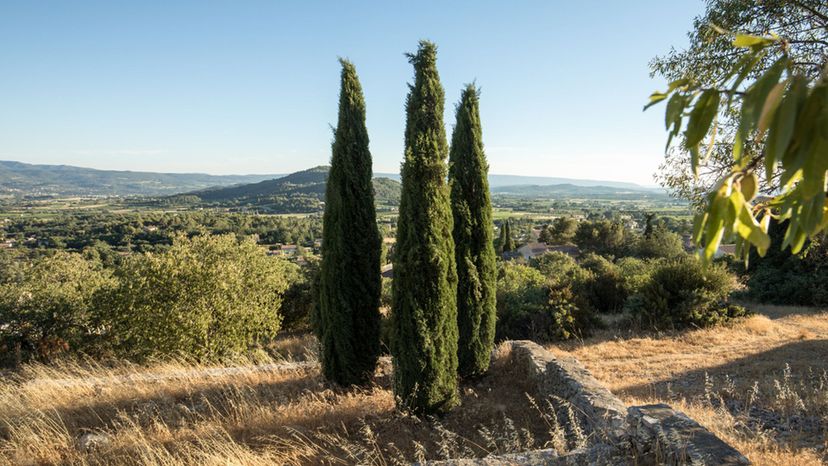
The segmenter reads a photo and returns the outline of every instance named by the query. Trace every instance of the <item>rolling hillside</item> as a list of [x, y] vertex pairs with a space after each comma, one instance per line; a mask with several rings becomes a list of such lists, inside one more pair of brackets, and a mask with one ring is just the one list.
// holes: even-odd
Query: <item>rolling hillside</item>
[[95, 196], [99, 195], [116, 196], [145, 195], [153, 196], [166, 195], [202, 189], [209, 187], [251, 183], [282, 176], [284, 175], [212, 175], [193, 173], [163, 173], [103, 170], [62, 165], [38, 165], [12, 161], [0, 161], [0, 194], [47, 196]]
[[[194, 196], [200, 202], [208, 205], [239, 206], [253, 207], [273, 212], [287, 213], [312, 212], [322, 210], [329, 168], [325, 166], [318, 166], [309, 169], [293, 173], [283, 177], [250, 184], [202, 190], [172, 197], [192, 204]], [[399, 204], [400, 192], [399, 182], [383, 177], [373, 179], [378, 206], [394, 207]]]

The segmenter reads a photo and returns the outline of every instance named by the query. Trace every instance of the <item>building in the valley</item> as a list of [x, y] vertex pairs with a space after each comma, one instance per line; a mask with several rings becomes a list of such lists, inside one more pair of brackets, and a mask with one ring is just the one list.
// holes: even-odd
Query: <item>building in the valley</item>
[[517, 249], [517, 251], [524, 259], [528, 260], [536, 257], [543, 254], [548, 251], [548, 247], [546, 243], [540, 242], [531, 242], [524, 245]]

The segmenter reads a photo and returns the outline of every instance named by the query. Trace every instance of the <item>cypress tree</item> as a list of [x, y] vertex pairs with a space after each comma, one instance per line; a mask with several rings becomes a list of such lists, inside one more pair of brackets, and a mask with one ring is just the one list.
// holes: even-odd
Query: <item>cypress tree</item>
[[481, 375], [488, 369], [494, 343], [496, 316], [496, 282], [495, 251], [493, 246], [492, 211], [487, 177], [488, 166], [483, 148], [481, 124], [479, 114], [479, 92], [471, 83], [462, 92], [461, 100], [456, 109], [456, 124], [453, 132], [449, 160], [449, 176], [453, 217], [453, 233], [458, 278], [457, 295], [457, 318], [459, 335], [458, 350], [458, 373], [465, 378]]
[[342, 66], [338, 121], [332, 146], [331, 166], [327, 182], [324, 214], [318, 332], [322, 349], [322, 372], [327, 379], [342, 385], [367, 383], [373, 375], [380, 349], [380, 316], [379, 312], [381, 288], [380, 264], [381, 240], [376, 220], [372, 179], [372, 161], [365, 119], [365, 105], [361, 87], [354, 65], [345, 60], [340, 60]]
[[503, 237], [502, 248], [504, 252], [513, 251], [515, 248], [515, 244], [512, 236], [510, 224], [509, 220], [506, 220], [503, 228], [502, 239]]
[[443, 120], [444, 94], [436, 67], [436, 45], [422, 40], [417, 53], [408, 56], [415, 70], [415, 78], [406, 101], [405, 158], [401, 169], [402, 185], [394, 268], [393, 295], [393, 339], [392, 350], [394, 365], [395, 393], [401, 406], [419, 414], [445, 412], [458, 403], [457, 384], [457, 311], [456, 304], [457, 280], [452, 233], [452, 216], [449, 201], [446, 160], [448, 148]]
[[503, 247], [505, 243], [505, 230], [506, 226], [505, 220], [501, 225], [498, 238], [496, 242], [496, 253], [501, 254], [504, 252]]

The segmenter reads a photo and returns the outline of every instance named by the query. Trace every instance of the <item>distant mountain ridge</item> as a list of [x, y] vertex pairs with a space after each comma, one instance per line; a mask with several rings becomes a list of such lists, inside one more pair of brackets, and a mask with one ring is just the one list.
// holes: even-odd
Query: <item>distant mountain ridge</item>
[[[648, 187], [629, 182], [610, 181], [606, 180], [574, 179], [569, 178], [534, 176], [514, 175], [489, 174], [488, 178], [489, 184], [491, 189], [503, 187], [529, 185], [540, 186], [567, 185], [583, 187], [606, 187], [642, 191], [652, 190], [661, 188]], [[400, 182], [400, 175], [391, 173], [375, 173], [375, 176], [386, 177]]]
[[[0, 161], [0, 194], [69, 196], [78, 195], [98, 195], [121, 196], [141, 195], [150, 196], [166, 196], [185, 193], [196, 195], [204, 200], [260, 195], [270, 195], [274, 193], [316, 196], [324, 195], [324, 185], [327, 175], [327, 167], [316, 167], [291, 174], [237, 175], [212, 175], [196, 173], [166, 173], [102, 170], [64, 165], [40, 165], [11, 161]], [[528, 195], [530, 190], [543, 191], [539, 187], [562, 186], [608, 188], [638, 191], [661, 191], [656, 188], [645, 187], [633, 183], [623, 182], [531, 176], [489, 174], [489, 183], [493, 192], [514, 192], [521, 191]], [[400, 182], [400, 175], [393, 173], [375, 173], [375, 179], [387, 179], [379, 183], [389, 196], [394, 188], [388, 181]], [[516, 186], [533, 187], [517, 189]]]
[[635, 185], [638, 188], [633, 188], [618, 186], [592, 185], [588, 186], [581, 186], [570, 183], [562, 183], [564, 184], [540, 185], [519, 185], [501, 186], [491, 187], [491, 193], [496, 194], [530, 197], [545, 197], [558, 196], [563, 197], [584, 196], [607, 195], [616, 197], [621, 196], [631, 195], [635, 197], [658, 196], [665, 196], [669, 193], [663, 189], [655, 188], [645, 188]]
[[265, 175], [212, 175], [196, 173], [166, 173], [102, 170], [64, 165], [41, 165], [12, 161], [0, 161], [0, 194], [45, 195], [67, 196], [78, 195], [105, 195], [118, 196], [141, 195], [167, 195], [212, 187], [251, 183], [284, 176], [279, 174]]

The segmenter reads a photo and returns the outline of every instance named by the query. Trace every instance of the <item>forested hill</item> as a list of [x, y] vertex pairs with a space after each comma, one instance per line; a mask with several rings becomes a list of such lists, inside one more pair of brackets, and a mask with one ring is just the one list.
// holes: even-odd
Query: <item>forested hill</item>
[[293, 173], [280, 178], [266, 180], [255, 183], [228, 187], [208, 189], [196, 192], [190, 193], [204, 201], [213, 202], [221, 202], [235, 200], [253, 199], [259, 197], [277, 195], [308, 195], [322, 197], [324, 196], [329, 167], [325, 166], [318, 166], [309, 169]]
[[[275, 212], [312, 212], [320, 210], [324, 199], [329, 166], [318, 166], [309, 169], [293, 173], [277, 179], [272, 179], [250, 184], [203, 190], [171, 197], [172, 201], [179, 200], [188, 203], [199, 203], [255, 207]], [[381, 206], [395, 206], [399, 203], [400, 193], [400, 183], [385, 177], [373, 179], [377, 204]]]
[[102, 170], [62, 165], [38, 165], [12, 161], [0, 161], [0, 194], [49, 196], [102, 195], [124, 196], [133, 195], [167, 195], [212, 187], [251, 183], [283, 176], [274, 174], [256, 175], [213, 175], [193, 173], [164, 173]]

